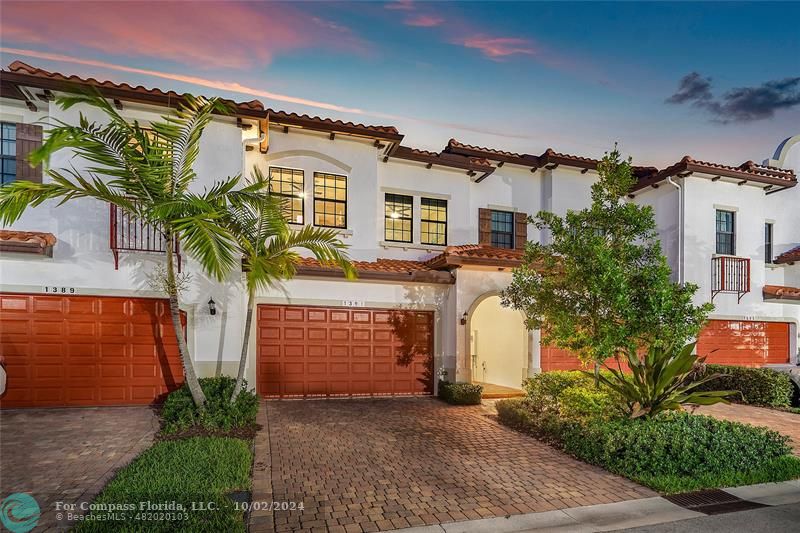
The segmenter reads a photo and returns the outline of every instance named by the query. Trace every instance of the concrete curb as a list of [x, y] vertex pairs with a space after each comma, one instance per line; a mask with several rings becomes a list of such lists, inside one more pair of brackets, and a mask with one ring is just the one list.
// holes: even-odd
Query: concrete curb
[[[706, 516], [702, 513], [689, 510], [674, 504], [661, 497], [653, 497], [622, 502], [571, 508], [561, 510], [457, 522], [395, 530], [394, 533], [480, 533], [488, 531], [499, 533], [517, 533], [533, 531], [589, 533], [593, 532], [610, 531], [672, 522]], [[790, 504], [800, 502], [800, 479], [778, 483], [771, 483], [724, 489], [722, 489], [742, 499], [770, 506]]]

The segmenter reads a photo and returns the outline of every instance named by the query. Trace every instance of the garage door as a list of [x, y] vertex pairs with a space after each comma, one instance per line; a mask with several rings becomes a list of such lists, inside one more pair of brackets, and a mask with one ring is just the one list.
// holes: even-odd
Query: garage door
[[707, 356], [707, 362], [712, 363], [745, 366], [762, 366], [766, 364], [784, 364], [789, 362], [789, 342], [790, 324], [777, 322], [711, 320], [698, 337], [697, 350], [698, 354]]
[[150, 404], [183, 382], [182, 367], [166, 300], [83, 296], [72, 297], [2, 294], [0, 298], [0, 345], [6, 360], [8, 379], [7, 392], [0, 401], [2, 407], [40, 407]]
[[382, 309], [309, 307], [297, 306], [259, 305], [258, 310], [257, 391], [267, 397], [310, 397], [430, 394], [432, 390], [432, 372], [433, 312], [393, 311]]

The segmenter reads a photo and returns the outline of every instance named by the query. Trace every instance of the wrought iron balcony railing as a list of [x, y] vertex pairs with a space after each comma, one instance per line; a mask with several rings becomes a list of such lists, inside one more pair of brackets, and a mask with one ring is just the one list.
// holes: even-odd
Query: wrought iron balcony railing
[[[114, 204], [110, 204], [110, 247], [114, 256], [115, 270], [119, 269], [119, 256], [121, 252], [152, 253], [166, 253], [167, 240], [161, 229], [125, 211]], [[177, 257], [178, 272], [181, 272], [182, 260], [178, 238], [175, 238], [174, 251]]]
[[750, 291], [750, 258], [727, 256], [714, 256], [712, 259], [712, 301], [717, 294], [722, 293], [736, 293], [740, 303], [742, 297]]

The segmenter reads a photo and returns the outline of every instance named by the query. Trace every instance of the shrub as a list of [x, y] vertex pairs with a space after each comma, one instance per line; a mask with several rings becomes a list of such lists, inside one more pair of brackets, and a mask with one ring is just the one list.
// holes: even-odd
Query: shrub
[[533, 408], [540, 410], [557, 410], [559, 398], [563, 391], [571, 387], [588, 385], [592, 383], [592, 379], [585, 374], [579, 371], [553, 371], [540, 373], [523, 381], [523, 387]]
[[708, 364], [697, 373], [699, 377], [716, 373], [725, 374], [710, 382], [701, 384], [694, 390], [710, 390], [714, 388], [738, 391], [742, 393], [730, 397], [730, 400], [747, 404], [777, 407], [786, 407], [790, 405], [794, 387], [789, 375], [766, 368], [753, 368], [723, 365]]
[[[600, 420], [588, 418], [581, 421], [568, 420], [551, 412], [537, 411], [529, 400], [511, 399], [495, 403], [501, 423], [549, 442], [582, 460], [661, 491], [672, 492], [784, 480], [800, 477], [800, 458], [792, 457], [788, 438], [768, 429], [681, 412], [666, 412], [651, 418]], [[583, 394], [572, 389], [566, 396]]]
[[622, 415], [621, 405], [619, 399], [607, 391], [592, 385], [582, 385], [567, 388], [561, 394], [558, 400], [558, 411], [563, 418], [584, 423], [593, 420], [609, 420], [613, 418], [617, 418]]
[[438, 394], [439, 398], [451, 404], [460, 405], [479, 405], [481, 402], [482, 386], [470, 383], [452, 383], [441, 379], [439, 382]]
[[188, 429], [193, 426], [198, 426], [210, 430], [227, 430], [254, 426], [258, 409], [258, 399], [255, 393], [246, 389], [241, 392], [234, 403], [229, 402], [235, 385], [235, 379], [223, 376], [212, 378], [203, 378], [199, 380], [206, 398], [204, 410], [201, 414], [194, 404], [189, 389], [185, 384], [179, 389], [169, 394], [163, 406], [161, 414], [164, 423], [163, 432], [169, 434]]

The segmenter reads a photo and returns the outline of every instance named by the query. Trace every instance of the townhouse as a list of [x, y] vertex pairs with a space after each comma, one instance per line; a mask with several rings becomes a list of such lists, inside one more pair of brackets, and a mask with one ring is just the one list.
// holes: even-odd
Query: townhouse
[[[453, 139], [438, 153], [411, 148], [397, 128], [352, 123], [273, 110], [255, 101], [232, 103], [233, 114], [216, 116], [204, 133], [197, 165], [197, 187], [258, 167], [272, 179], [272, 191], [288, 198], [290, 222], [336, 228], [357, 264], [359, 280], [345, 280], [339, 271], [303, 258], [296, 278], [258, 294], [247, 376], [252, 387], [266, 397], [428, 394], [434, 390], [435, 373], [444, 368], [451, 379], [484, 383], [499, 390], [518, 387], [523, 378], [536, 372], [577, 367], [577, 360], [568, 353], [541, 344], [539, 332], [526, 330], [520, 312], [501, 307], [498, 292], [507, 286], [527, 240], [547, 241], [548, 236], [527, 223], [527, 216], [544, 209], [560, 214], [588, 206], [598, 160], [554, 152], [522, 154], [468, 145]], [[16, 223], [0, 232], [0, 338], [10, 380], [3, 407], [150, 403], [181, 382], [181, 368], [163, 298], [148, 281], [165, 252], [159, 231], [95, 200], [78, 200], [58, 207], [52, 202], [30, 210]], [[800, 166], [800, 135], [784, 141], [769, 161], [728, 166], [686, 158], [667, 168], [635, 167], [638, 182], [629, 200], [654, 207], [663, 246], [677, 281], [698, 283], [697, 302], [712, 301], [717, 307], [698, 341], [698, 351], [721, 363], [760, 365], [796, 365], [800, 300], [800, 216], [795, 172]], [[58, 93], [93, 86], [114, 103], [124, 117], [147, 124], [181, 103], [180, 94], [45, 71], [17, 61], [1, 72], [2, 181], [48, 179], [44, 170], [23, 164], [25, 154], [42, 142], [42, 122], [75, 122], [81, 110], [91, 120], [103, 120], [94, 109], [61, 109], [52, 102]], [[180, 256], [181, 267], [192, 279], [182, 295], [188, 343], [200, 376], [236, 374], [247, 298], [238, 273], [222, 284], [207, 278], [190, 257]], [[63, 151], [48, 161], [52, 168], [83, 164]]]

